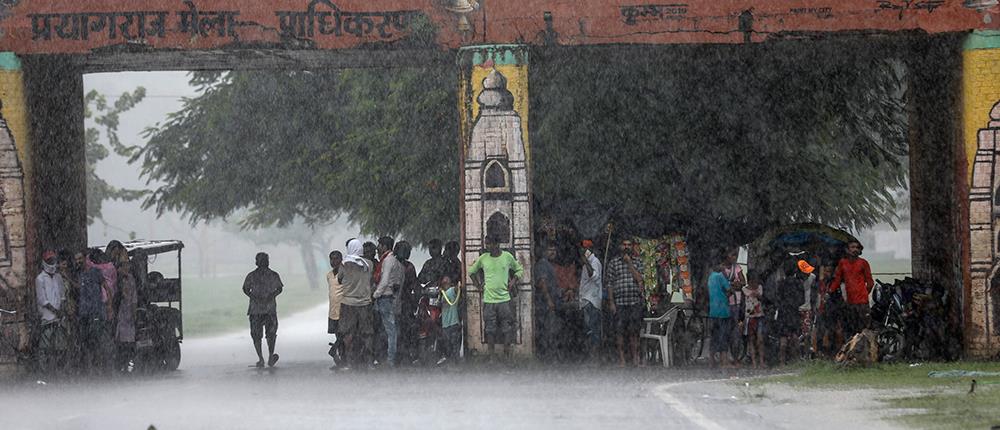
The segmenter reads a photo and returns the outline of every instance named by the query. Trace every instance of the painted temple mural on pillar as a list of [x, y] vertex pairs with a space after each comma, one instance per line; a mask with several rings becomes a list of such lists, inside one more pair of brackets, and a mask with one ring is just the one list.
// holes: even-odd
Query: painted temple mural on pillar
[[972, 167], [972, 182], [969, 195], [969, 212], [971, 284], [970, 321], [966, 321], [971, 337], [967, 341], [969, 350], [991, 353], [998, 347], [1000, 331], [1000, 265], [1000, 188], [1000, 172], [997, 168], [1000, 160], [1000, 100], [991, 109], [988, 125], [978, 131], [978, 144]]
[[15, 362], [17, 355], [15, 348], [23, 350], [27, 341], [27, 327], [23, 318], [26, 301], [26, 286], [27, 274], [26, 261], [24, 175], [11, 131], [6, 120], [0, 116], [0, 212], [2, 216], [0, 220], [0, 308], [18, 311], [20, 316], [11, 317], [5, 316], [4, 321], [12, 321], [17, 323], [0, 325], [4, 338], [17, 340], [0, 345], [0, 365]]
[[469, 299], [468, 304], [469, 337], [471, 347], [481, 349], [483, 340], [481, 305], [481, 294], [468, 277], [468, 267], [481, 254], [486, 236], [497, 237], [502, 248], [512, 253], [525, 268], [525, 274], [517, 284], [521, 294], [513, 298], [517, 320], [517, 352], [523, 354], [530, 354], [532, 350], [531, 292], [532, 240], [531, 233], [529, 159], [523, 112], [517, 109], [518, 98], [511, 90], [511, 81], [504, 72], [511, 72], [522, 85], [519, 94], [522, 103], [526, 103], [525, 79], [526, 51], [513, 47], [483, 47], [465, 51], [460, 55], [471, 54], [463, 95], [463, 159], [464, 173], [463, 196], [463, 252], [466, 269], [465, 281]]

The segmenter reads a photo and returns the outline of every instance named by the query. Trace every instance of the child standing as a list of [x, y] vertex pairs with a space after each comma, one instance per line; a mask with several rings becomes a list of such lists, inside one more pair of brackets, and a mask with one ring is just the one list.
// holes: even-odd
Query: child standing
[[449, 275], [443, 275], [439, 283], [442, 297], [442, 325], [444, 333], [444, 337], [445, 355], [438, 361], [438, 365], [443, 364], [449, 358], [453, 360], [457, 358], [461, 347], [462, 335], [462, 330], [459, 320], [459, 311], [460, 290], [454, 284]]
[[742, 288], [743, 295], [745, 302], [745, 333], [748, 337], [747, 342], [748, 348], [752, 363], [754, 368], [761, 368], [765, 367], [763, 340], [763, 336], [764, 324], [763, 325], [764, 313], [762, 303], [763, 290], [760, 281], [759, 276], [755, 272], [750, 272], [748, 278], [748, 284]]

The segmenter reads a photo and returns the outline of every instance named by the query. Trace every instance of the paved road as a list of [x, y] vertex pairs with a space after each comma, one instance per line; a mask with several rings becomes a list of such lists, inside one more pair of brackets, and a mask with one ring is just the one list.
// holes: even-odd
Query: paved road
[[727, 376], [705, 370], [626, 369], [571, 367], [513, 369], [495, 368], [408, 369], [341, 372], [330, 372], [325, 341], [325, 308], [316, 308], [281, 321], [278, 350], [282, 357], [277, 369], [260, 371], [246, 366], [256, 361], [247, 333], [186, 341], [182, 369], [168, 374], [121, 377], [105, 381], [49, 381], [45, 384], [13, 384], [0, 390], [0, 429], [145, 429], [151, 424], [163, 429], [419, 428], [424, 429], [535, 428], [608, 429], [623, 426], [630, 428], [728, 428], [737, 423], [742, 428], [797, 428], [797, 415], [772, 422], [757, 412], [750, 414], [724, 388], [712, 389], [718, 398], [703, 398], [704, 383], [690, 382]]

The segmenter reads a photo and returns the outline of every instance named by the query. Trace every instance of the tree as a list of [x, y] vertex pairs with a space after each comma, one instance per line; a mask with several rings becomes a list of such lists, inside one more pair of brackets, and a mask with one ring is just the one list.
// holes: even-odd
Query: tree
[[[534, 104], [535, 196], [540, 202], [560, 202], [584, 196], [590, 205], [612, 209], [619, 214], [646, 214], [706, 242], [744, 244], [772, 226], [810, 220], [856, 229], [896, 219], [893, 190], [906, 187], [906, 119], [903, 102], [905, 70], [894, 60], [877, 58], [862, 47], [847, 43], [811, 43], [808, 50], [797, 44], [716, 47], [711, 54], [687, 48], [599, 50], [581, 49], [547, 55], [533, 77]], [[602, 58], [588, 61], [622, 66], [580, 67], [580, 58]]]
[[142, 160], [142, 173], [162, 183], [143, 203], [159, 212], [175, 209], [190, 217], [192, 222], [227, 217], [246, 208], [246, 216], [240, 221], [245, 227], [284, 226], [300, 216], [306, 224], [324, 223], [344, 212], [366, 232], [380, 234], [403, 234], [418, 240], [456, 236], [452, 226], [457, 225], [457, 158], [454, 136], [457, 129], [456, 109], [441, 110], [440, 105], [454, 106], [453, 78], [439, 70], [410, 69], [400, 72], [385, 71], [311, 72], [307, 71], [267, 72], [195, 73], [191, 79], [203, 95], [185, 101], [183, 109], [170, 115], [165, 123], [147, 129], [148, 143], [132, 160]]
[[[139, 199], [144, 195], [145, 191], [126, 189], [113, 186], [96, 174], [96, 164], [110, 155], [109, 148], [120, 156], [131, 156], [137, 148], [123, 145], [118, 137], [119, 116], [132, 108], [145, 98], [145, 88], [139, 86], [131, 93], [126, 92], [117, 98], [114, 104], [109, 105], [105, 96], [93, 90], [85, 95], [84, 119], [91, 120], [99, 127], [88, 127], [85, 132], [86, 176], [87, 210], [87, 219], [88, 225], [101, 218], [102, 205], [105, 200], [115, 200], [130, 201]], [[101, 132], [102, 128], [108, 144], [102, 143]]]
[[[781, 43], [733, 47], [544, 50], [533, 54], [531, 136], [537, 216], [568, 216], [576, 199], [619, 215], [637, 215], [660, 221], [659, 230], [681, 229], [705, 244], [745, 243], [767, 228], [782, 223], [810, 220], [857, 228], [895, 219], [891, 190], [906, 187], [903, 66], [847, 44], [818, 43], [805, 50]], [[146, 177], [165, 183], [144, 200], [148, 208], [183, 211], [192, 221], [220, 218], [246, 208], [245, 226], [283, 225], [298, 217], [317, 223], [344, 212], [368, 233], [400, 233], [417, 242], [457, 235], [458, 186], [454, 73], [450, 67], [393, 70], [254, 72], [194, 74], [191, 81], [203, 91], [161, 124], [147, 130], [148, 144], [133, 159], [141, 159]]]

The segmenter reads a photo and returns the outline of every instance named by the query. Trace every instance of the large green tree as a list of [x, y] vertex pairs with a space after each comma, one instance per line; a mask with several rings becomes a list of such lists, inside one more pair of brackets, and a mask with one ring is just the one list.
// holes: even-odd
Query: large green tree
[[[895, 219], [891, 190], [905, 187], [906, 161], [903, 67], [851, 45], [827, 43], [808, 45], [769, 44], [743, 47], [554, 49], [533, 53], [531, 94], [534, 188], [539, 216], [573, 217], [577, 207], [661, 221], [663, 229], [683, 229], [712, 242], [745, 242], [771, 225], [806, 220], [857, 228]], [[147, 177], [164, 183], [146, 198], [145, 206], [185, 212], [193, 221], [227, 217], [246, 209], [246, 226], [283, 225], [300, 216], [307, 223], [321, 222], [343, 213], [369, 233], [399, 233], [417, 241], [457, 236], [458, 163], [455, 73], [450, 66], [382, 70], [195, 73], [191, 81], [203, 91], [162, 124], [147, 130], [148, 143], [137, 156]]]

